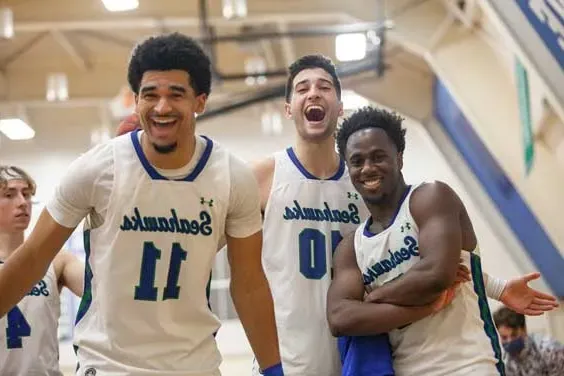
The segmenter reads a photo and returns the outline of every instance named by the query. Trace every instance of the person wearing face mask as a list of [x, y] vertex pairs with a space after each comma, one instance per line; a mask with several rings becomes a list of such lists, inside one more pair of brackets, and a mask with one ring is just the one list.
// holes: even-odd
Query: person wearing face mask
[[506, 307], [502, 307], [494, 313], [494, 321], [500, 336], [503, 348], [505, 349], [504, 360], [507, 376], [555, 376], [563, 374], [562, 368], [564, 365], [564, 346], [558, 342], [547, 337], [532, 334], [528, 334], [526, 326], [525, 316]]

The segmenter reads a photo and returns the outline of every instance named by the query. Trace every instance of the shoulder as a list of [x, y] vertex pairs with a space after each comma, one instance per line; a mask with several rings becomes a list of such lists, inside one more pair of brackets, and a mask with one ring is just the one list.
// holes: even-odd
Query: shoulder
[[274, 173], [275, 167], [275, 157], [272, 155], [270, 156], [251, 163], [251, 168], [255, 177], [261, 186], [265, 182], [271, 181]]
[[461, 200], [454, 190], [446, 183], [439, 181], [435, 181], [433, 182], [426, 182], [416, 187], [411, 196], [409, 204], [410, 210], [414, 216], [428, 215], [436, 212], [453, 211], [458, 212], [462, 206], [461, 205]]

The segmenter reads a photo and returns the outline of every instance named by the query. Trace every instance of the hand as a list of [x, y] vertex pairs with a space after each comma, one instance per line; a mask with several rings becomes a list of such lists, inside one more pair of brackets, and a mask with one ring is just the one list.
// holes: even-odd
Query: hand
[[468, 282], [472, 280], [470, 271], [469, 270], [464, 264], [460, 263], [458, 266], [457, 272], [455, 280], [455, 284], [458, 284]]
[[456, 290], [460, 284], [457, 282], [451, 287], [442, 292], [438, 299], [431, 304], [432, 313], [436, 313], [445, 308], [454, 300], [456, 294]]
[[556, 298], [548, 294], [543, 293], [528, 286], [528, 282], [540, 278], [540, 273], [531, 273], [520, 277], [509, 280], [501, 295], [500, 301], [515, 312], [531, 316], [538, 316], [544, 314], [544, 312], [550, 311], [558, 306]]

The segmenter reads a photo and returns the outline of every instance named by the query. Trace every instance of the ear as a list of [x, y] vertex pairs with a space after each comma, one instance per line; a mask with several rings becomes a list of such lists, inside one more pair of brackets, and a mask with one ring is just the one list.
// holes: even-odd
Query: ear
[[285, 109], [285, 114], [288, 119], [292, 119], [291, 107], [289, 103], [285, 103], [284, 107]]
[[205, 108], [208, 96], [204, 92], [196, 97], [196, 105], [194, 111], [195, 113], [199, 115], [203, 113], [205, 110]]
[[134, 102], [135, 104], [134, 109], [134, 113], [139, 114], [138, 108], [138, 104], [139, 96], [136, 94], [134, 94]]
[[402, 170], [403, 166], [403, 152], [399, 152], [401, 153], [398, 153], [398, 166], [400, 171]]
[[340, 117], [344, 116], [344, 109], [343, 102], [341, 101], [339, 101], [339, 109], [338, 116]]

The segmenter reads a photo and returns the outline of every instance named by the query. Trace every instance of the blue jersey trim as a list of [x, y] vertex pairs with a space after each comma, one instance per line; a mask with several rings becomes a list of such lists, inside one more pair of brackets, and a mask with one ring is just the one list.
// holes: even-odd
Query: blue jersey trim
[[[394, 222], [398, 214], [400, 209], [409, 193], [410, 192], [412, 187], [411, 185], [407, 185], [407, 189], [404, 192], [396, 209], [391, 221], [390, 222], [386, 229], [390, 227]], [[367, 220], [365, 225], [364, 228], [363, 235], [367, 237], [372, 237], [376, 235], [378, 234], [376, 234], [371, 232], [369, 228], [372, 223], [373, 223], [373, 219], [371, 215]]]
[[144, 153], [140, 144], [138, 135], [139, 129], [131, 132], [131, 139], [138, 158], [146, 171], [153, 180], [165, 180], [184, 181], [191, 182], [195, 180], [207, 164], [213, 148], [213, 141], [208, 138], [203, 136], [206, 141], [206, 146], [194, 170], [184, 178], [176, 179], [169, 179], [159, 174], [153, 166], [149, 162]]
[[295, 153], [292, 147], [286, 149], [288, 155], [290, 159], [293, 163], [304, 176], [305, 177], [312, 180], [339, 180], [343, 175], [345, 171], [345, 164], [344, 160], [340, 157], [339, 167], [336, 173], [332, 176], [326, 179], [320, 179], [315, 176], [308, 171], [301, 163]]

